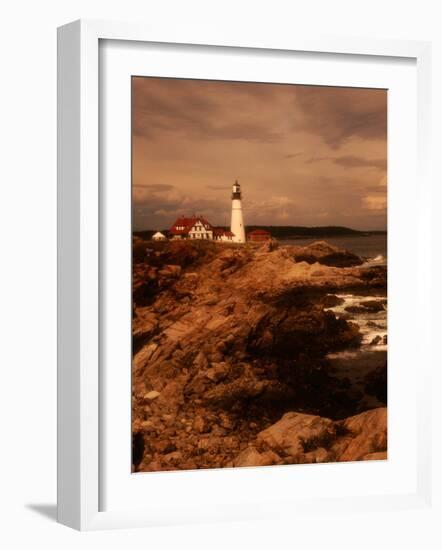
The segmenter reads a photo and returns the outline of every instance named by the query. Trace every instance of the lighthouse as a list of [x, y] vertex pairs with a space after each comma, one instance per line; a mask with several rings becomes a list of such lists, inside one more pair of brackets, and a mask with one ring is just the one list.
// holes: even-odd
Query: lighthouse
[[231, 226], [231, 232], [234, 234], [233, 241], [239, 243], [244, 243], [246, 242], [241, 199], [241, 190], [238, 181], [235, 182], [232, 189], [232, 203]]

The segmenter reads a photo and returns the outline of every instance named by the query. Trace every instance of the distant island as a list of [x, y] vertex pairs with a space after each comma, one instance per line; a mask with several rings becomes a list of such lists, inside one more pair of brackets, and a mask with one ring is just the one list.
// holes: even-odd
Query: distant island
[[[250, 225], [249, 225], [246, 228], [246, 232], [253, 231], [257, 229], [261, 229], [270, 232], [273, 237], [281, 240], [297, 238], [345, 236], [367, 236], [379, 234], [387, 234], [387, 230], [379, 230], [365, 231], [357, 230], [342, 226], [319, 226], [315, 227], [295, 226]], [[147, 240], [150, 239], [157, 229], [152, 230], [144, 230], [134, 231], [133, 234]], [[167, 234], [170, 229], [164, 229], [160, 232]]]

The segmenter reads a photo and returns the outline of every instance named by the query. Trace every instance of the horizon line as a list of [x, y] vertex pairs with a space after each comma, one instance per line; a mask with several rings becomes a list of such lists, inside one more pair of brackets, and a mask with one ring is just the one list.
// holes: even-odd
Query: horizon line
[[[255, 224], [246, 224], [245, 227], [274, 227], [285, 228], [308, 229], [344, 229], [356, 232], [364, 233], [375, 232], [387, 232], [389, 228], [367, 229], [356, 229], [348, 226], [338, 225], [325, 225], [321, 226], [309, 225], [287, 225], [265, 224]], [[158, 227], [153, 228], [148, 228], [138, 229], [132, 228], [132, 232], [141, 231], [158, 231]], [[225, 227], [229, 226], [224, 224], [225, 225], [213, 225], [213, 227]]]

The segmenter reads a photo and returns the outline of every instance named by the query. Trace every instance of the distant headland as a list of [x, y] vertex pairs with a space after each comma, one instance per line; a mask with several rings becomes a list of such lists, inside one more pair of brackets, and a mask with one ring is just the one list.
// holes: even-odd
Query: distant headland
[[[387, 230], [373, 230], [367, 231], [357, 230], [342, 226], [315, 226], [311, 227], [303, 226], [284, 226], [262, 225], [250, 225], [246, 226], [246, 232], [258, 230], [264, 230], [270, 232], [272, 237], [283, 240], [286, 239], [317, 237], [358, 236], [365, 236], [387, 234]], [[136, 230], [132, 233], [144, 239], [150, 239], [157, 229]], [[169, 229], [165, 229], [161, 231], [167, 233]]]

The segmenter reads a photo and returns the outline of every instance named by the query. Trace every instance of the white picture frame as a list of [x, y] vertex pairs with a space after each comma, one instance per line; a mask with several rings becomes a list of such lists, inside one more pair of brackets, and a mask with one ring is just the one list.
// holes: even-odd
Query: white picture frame
[[[173, 509], [125, 506], [103, 511], [100, 486], [103, 482], [102, 461], [103, 445], [100, 415], [107, 410], [101, 406], [100, 303], [103, 298], [100, 282], [102, 274], [100, 222], [101, 197], [99, 168], [100, 150], [99, 108], [100, 41], [125, 41], [129, 43], [163, 43], [179, 45], [202, 45], [241, 51], [243, 55], [248, 51], [301, 52], [321, 54], [411, 59], [417, 64], [417, 166], [419, 186], [416, 192], [419, 206], [419, 268], [416, 273], [419, 305], [425, 313], [430, 311], [431, 236], [429, 221], [431, 206], [431, 187], [428, 172], [430, 101], [430, 43], [343, 37], [295, 37], [269, 43], [263, 38], [251, 42], [230, 36], [213, 44], [204, 34], [187, 36], [185, 31], [168, 36], [157, 36], [154, 30], [134, 24], [93, 21], [76, 21], [60, 28], [58, 32], [58, 368], [58, 521], [73, 528], [84, 530], [260, 517], [328, 510], [347, 512], [356, 508], [365, 511], [429, 506], [431, 501], [430, 382], [431, 356], [421, 362], [419, 380], [415, 387], [417, 403], [416, 414], [417, 443], [415, 491], [365, 495], [305, 498], [301, 501], [266, 502], [266, 495], [249, 502], [247, 508], [226, 503], [204, 502], [187, 507], [178, 506]], [[423, 345], [430, 332], [427, 325], [431, 315], [424, 315], [419, 330]], [[169, 487], [179, 480], [175, 473], [162, 473], [156, 484], [166, 483], [167, 476]], [[254, 482], [249, 470], [235, 470], [235, 479], [247, 477]], [[195, 478], [195, 472], [183, 474], [195, 484], [201, 483], [202, 478]], [[284, 468], [273, 468], [279, 478], [284, 478]]]

